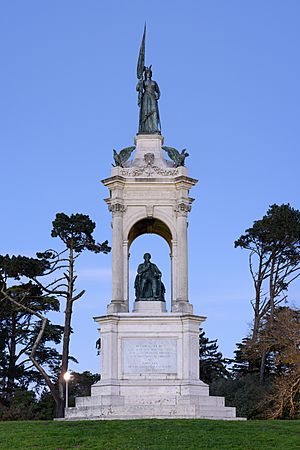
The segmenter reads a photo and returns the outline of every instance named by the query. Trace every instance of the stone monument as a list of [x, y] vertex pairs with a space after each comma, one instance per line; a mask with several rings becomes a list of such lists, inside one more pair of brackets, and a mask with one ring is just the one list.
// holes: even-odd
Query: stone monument
[[[65, 419], [129, 419], [152, 418], [191, 418], [236, 419], [235, 407], [225, 407], [224, 398], [209, 396], [209, 387], [199, 379], [199, 328], [206, 317], [194, 315], [188, 294], [188, 248], [187, 233], [188, 217], [193, 199], [188, 195], [197, 180], [188, 176], [188, 171], [184, 164], [188, 155], [185, 150], [178, 152], [175, 148], [163, 146], [164, 141], [161, 130], [158, 102], [160, 94], [158, 84], [152, 80], [152, 68], [145, 66], [145, 29], [144, 31], [137, 68], [138, 83], [139, 131], [135, 138], [135, 146], [125, 148], [118, 153], [114, 150], [114, 166], [110, 177], [102, 181], [109, 191], [109, 197], [105, 200], [112, 215], [112, 297], [105, 315], [94, 319], [100, 326], [101, 344], [101, 380], [91, 387], [91, 397], [77, 397], [75, 407], [65, 408]], [[171, 256], [171, 299], [170, 312], [166, 309], [165, 289], [159, 267], [152, 262], [150, 253], [145, 253], [143, 262], [138, 266], [135, 282], [135, 297], [133, 312], [129, 311], [129, 248], [137, 237], [146, 233], [155, 233], [167, 241]], [[166, 153], [170, 159], [165, 158]]]

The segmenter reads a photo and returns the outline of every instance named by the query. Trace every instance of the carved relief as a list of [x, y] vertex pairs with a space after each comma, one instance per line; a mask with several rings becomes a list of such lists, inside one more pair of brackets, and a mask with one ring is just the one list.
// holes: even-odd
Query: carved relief
[[144, 155], [144, 160], [145, 158], [146, 165], [140, 167], [124, 168], [120, 169], [120, 176], [132, 177], [145, 176], [149, 177], [157, 175], [164, 176], [178, 176], [179, 172], [178, 168], [163, 168], [153, 165], [154, 159], [154, 154], [150, 153]]
[[121, 203], [115, 203], [108, 206], [109, 211], [113, 213], [111, 214], [122, 214], [126, 211], [127, 207]]
[[187, 203], [181, 202], [182, 203], [178, 203], [175, 209], [175, 213], [176, 211], [179, 215], [186, 216], [191, 210], [191, 205]]
[[147, 217], [151, 218], [153, 217], [153, 213], [154, 207], [153, 205], [147, 205], [146, 208]]
[[153, 153], [148, 153], [144, 155], [144, 159], [147, 165], [153, 165], [154, 161], [155, 158]]

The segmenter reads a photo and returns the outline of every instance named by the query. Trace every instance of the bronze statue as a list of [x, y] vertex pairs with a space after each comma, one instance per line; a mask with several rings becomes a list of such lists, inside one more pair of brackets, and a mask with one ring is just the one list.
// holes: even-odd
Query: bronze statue
[[164, 297], [165, 291], [164, 285], [161, 280], [161, 272], [155, 264], [150, 262], [151, 256], [149, 253], [144, 253], [144, 262], [138, 266], [137, 273], [134, 284], [135, 290], [136, 301], [165, 301]]
[[126, 167], [124, 165], [127, 161], [131, 155], [135, 148], [135, 146], [131, 146], [123, 149], [122, 149], [118, 154], [114, 148], [113, 150], [113, 154], [115, 165], [113, 165], [114, 167], [118, 166], [122, 167]]
[[161, 129], [158, 106], [158, 101], [160, 97], [160, 92], [158, 84], [152, 78], [152, 73], [151, 64], [149, 67], [145, 67], [145, 47], [146, 25], [145, 26], [137, 66], [137, 75], [138, 81], [136, 89], [138, 92], [138, 106], [140, 107], [139, 120], [139, 133], [144, 134], [160, 134]]
[[175, 167], [177, 167], [184, 166], [185, 160], [185, 158], [189, 156], [189, 153], [187, 153], [186, 149], [183, 149], [180, 154], [179, 151], [174, 148], [165, 146], [162, 146], [162, 149], [165, 150], [170, 158], [174, 163]]

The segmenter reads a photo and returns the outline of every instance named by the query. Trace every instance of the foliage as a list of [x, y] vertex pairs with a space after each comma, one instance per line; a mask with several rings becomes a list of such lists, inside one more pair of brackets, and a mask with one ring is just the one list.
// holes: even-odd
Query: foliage
[[52, 237], [59, 237], [68, 249], [72, 249], [77, 253], [87, 250], [97, 253], [102, 252], [107, 254], [112, 249], [108, 246], [108, 242], [107, 240], [100, 244], [96, 242], [92, 235], [96, 225], [87, 215], [81, 214], [73, 214], [69, 216], [63, 213], [57, 213], [55, 219], [52, 223], [53, 227], [51, 234]]
[[[235, 401], [239, 402], [240, 398], [235, 399], [234, 390], [238, 398], [241, 384], [249, 379], [257, 383], [256, 389], [258, 394], [253, 393], [245, 396], [245, 408], [251, 407], [247, 413], [251, 417], [278, 418], [300, 418], [300, 311], [294, 308], [286, 307], [277, 307], [274, 312], [273, 321], [267, 315], [262, 322], [256, 342], [254, 344], [251, 338], [245, 339], [242, 344], [238, 344], [233, 372], [235, 379], [230, 383], [216, 384], [216, 389], [223, 389], [224, 394], [234, 405]], [[261, 380], [260, 374], [254, 362], [265, 355], [265, 381]]]
[[75, 406], [75, 397], [86, 396], [91, 396], [91, 385], [95, 383], [100, 380], [100, 374], [92, 374], [91, 372], [87, 371], [80, 373], [72, 371], [72, 375], [69, 384], [69, 406]]
[[[51, 420], [55, 415], [55, 402], [50, 392], [45, 388], [37, 395], [35, 391], [23, 387], [21, 388], [15, 388], [14, 393], [9, 404], [1, 399], [0, 404], [0, 420]], [[91, 385], [97, 382], [100, 378], [100, 374], [93, 374], [88, 371], [80, 373], [76, 372], [72, 372], [72, 376], [69, 383], [69, 405], [71, 406], [75, 404], [75, 397], [84, 396], [89, 396], [91, 392]]]
[[203, 330], [199, 336], [199, 352], [200, 374], [200, 379], [204, 382], [210, 384], [213, 382], [211, 381], [221, 378], [228, 377], [229, 373], [226, 368], [226, 363], [228, 362], [218, 350], [217, 340], [210, 340], [205, 336], [205, 332]]
[[300, 310], [289, 307], [279, 307], [275, 309], [272, 321], [268, 315], [262, 322], [257, 342], [251, 346], [251, 350], [257, 354], [265, 352], [268, 356], [269, 360], [269, 368], [270, 372], [276, 375], [290, 375], [300, 368]]
[[261, 219], [254, 222], [253, 226], [246, 231], [235, 243], [235, 247], [239, 247], [249, 251], [249, 267], [254, 286], [255, 296], [252, 302], [254, 316], [251, 334], [244, 342], [240, 350], [248, 354], [249, 372], [259, 370], [261, 384], [268, 371], [268, 363], [271, 355], [269, 345], [262, 346], [268, 342], [263, 337], [265, 333], [262, 329], [271, 329], [275, 316], [276, 310], [287, 298], [288, 287], [300, 274], [300, 211], [294, 209], [289, 204], [275, 205], [270, 206], [265, 216]]
[[[2, 297], [28, 315], [35, 318], [36, 329], [31, 342], [31, 350], [29, 356], [30, 361], [45, 381], [56, 403], [58, 418], [63, 416], [65, 397], [64, 389], [65, 385], [63, 377], [68, 368], [70, 357], [69, 351], [70, 343], [70, 337], [72, 332], [71, 323], [74, 302], [82, 297], [86, 291], [76, 292], [76, 282], [77, 276], [75, 270], [76, 260], [85, 249], [97, 253], [107, 253], [111, 250], [106, 240], [101, 244], [96, 242], [92, 235], [96, 225], [87, 215], [79, 214], [73, 214], [69, 216], [63, 213], [57, 213], [51, 233], [52, 237], [59, 237], [64, 245], [63, 250], [59, 252], [51, 249], [37, 253], [37, 258], [31, 258], [24, 256], [0, 256], [0, 285]], [[46, 349], [44, 344], [51, 334], [47, 318], [42, 314], [49, 310], [33, 309], [24, 301], [28, 295], [26, 292], [16, 297], [11, 288], [7, 288], [8, 279], [20, 280], [20, 287], [24, 290], [23, 278], [27, 280], [27, 285], [39, 290], [39, 297], [43, 298], [43, 307], [45, 297], [57, 302], [56, 311], [61, 302], [65, 300], [64, 319], [64, 325], [61, 330], [57, 329], [57, 333], [62, 330], [62, 353], [58, 371], [55, 350]], [[58, 376], [58, 391], [49, 371], [45, 368], [42, 354], [48, 353], [47, 365], [51, 373], [55, 368]], [[5, 353], [0, 345], [0, 360], [4, 361]], [[54, 330], [52, 327], [52, 338]]]
[[49, 270], [50, 266], [49, 262], [44, 258], [32, 258], [24, 256], [18, 255], [19, 256], [0, 255], [0, 271], [1, 287], [10, 278], [17, 280], [24, 276], [31, 278], [44, 275], [47, 270]]
[[236, 378], [220, 379], [213, 381], [210, 387], [210, 391], [211, 395], [223, 396], [225, 397], [227, 406], [235, 406], [237, 409], [237, 416], [241, 417], [245, 417], [249, 419], [256, 419], [265, 418], [265, 408], [261, 401], [271, 392], [272, 386], [272, 379], [267, 379], [261, 384], [259, 381], [259, 375], [255, 374], [247, 374], [242, 376], [237, 376]]
[[249, 421], [245, 422], [180, 419], [176, 420], [172, 419], [160, 420], [151, 419], [149, 420], [129, 420], [65, 422], [46, 421], [42, 422], [33, 421], [29, 422], [7, 422], [0, 424], [0, 447], [6, 450], [29, 450], [33, 449], [42, 450], [81, 448], [79, 449], [132, 450], [170, 450], [195, 449], [228, 450], [269, 450], [274, 448], [294, 450], [299, 449], [299, 421]]
[[[0, 395], [4, 403], [8, 406], [16, 388], [23, 389], [28, 389], [29, 385], [39, 388], [46, 382], [30, 360], [30, 353], [41, 327], [41, 320], [31, 312], [45, 313], [59, 310], [59, 301], [54, 297], [44, 296], [40, 288], [30, 282], [12, 286], [5, 289], [6, 283], [11, 267], [15, 265], [16, 257], [13, 261], [6, 254], [6, 258], [0, 258], [0, 275], [2, 282], [2, 290], [0, 308]], [[60, 361], [60, 356], [53, 344], [60, 344], [63, 328], [48, 322], [36, 353], [36, 357], [40, 364], [46, 364], [52, 378], [55, 379]], [[23, 306], [22, 310], [18, 305], [19, 301]], [[9, 301], [10, 296], [16, 303]]]
[[277, 205], [272, 204], [262, 219], [255, 221], [252, 227], [246, 230], [245, 234], [240, 237], [235, 243], [235, 247], [239, 247], [249, 251], [249, 266], [255, 290], [255, 298], [252, 303], [254, 311], [254, 320], [252, 337], [255, 341], [259, 329], [261, 320], [270, 312], [272, 316], [275, 308], [287, 298], [287, 291], [289, 286], [300, 274], [300, 211], [294, 209], [288, 204]]
[[[267, 354], [269, 358], [273, 372], [275, 376], [272, 393], [265, 398], [265, 406], [268, 418], [300, 418], [300, 310], [287, 307], [282, 307], [276, 309], [273, 321], [267, 320], [262, 330], [259, 344]], [[257, 351], [261, 350], [258, 347]]]
[[10, 420], [26, 420], [37, 419], [36, 415], [37, 407], [35, 397], [35, 392], [31, 391], [16, 389], [13, 396], [9, 406], [5, 405], [1, 402], [0, 413], [0, 419], [5, 421]]

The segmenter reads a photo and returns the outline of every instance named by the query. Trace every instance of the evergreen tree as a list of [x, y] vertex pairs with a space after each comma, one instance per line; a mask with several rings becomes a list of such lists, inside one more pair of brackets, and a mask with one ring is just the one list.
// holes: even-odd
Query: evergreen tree
[[99, 374], [92, 374], [91, 372], [87, 371], [80, 373], [72, 371], [71, 378], [69, 384], [69, 402], [70, 406], [75, 405], [75, 397], [90, 396], [91, 394], [91, 386], [101, 379]]
[[270, 313], [270, 317], [272, 317], [275, 309], [279, 304], [286, 300], [288, 287], [300, 274], [300, 211], [294, 209], [288, 204], [283, 204], [279, 206], [275, 204], [270, 206], [266, 214], [262, 219], [255, 221], [252, 227], [246, 230], [245, 234], [240, 237], [235, 243], [235, 247], [239, 247], [249, 251], [249, 267], [255, 290], [255, 298], [252, 302], [252, 306], [254, 311], [254, 318], [252, 332], [252, 339], [255, 341], [259, 332], [260, 323], [263, 318]]
[[199, 353], [200, 375], [200, 379], [207, 384], [211, 384], [215, 380], [221, 378], [228, 378], [229, 373], [226, 367], [228, 360], [225, 359], [220, 351], [218, 351], [218, 347], [217, 340], [210, 340], [205, 336], [205, 332], [203, 330], [199, 336]]
[[[28, 389], [29, 385], [38, 390], [45, 384], [45, 380], [30, 361], [30, 353], [41, 327], [41, 321], [33, 312], [37, 312], [45, 314], [50, 311], [59, 311], [59, 302], [55, 297], [43, 296], [41, 289], [30, 282], [6, 288], [7, 274], [3, 271], [10, 257], [0, 257], [0, 276], [2, 280], [2, 291], [0, 305], [0, 388], [1, 401], [5, 405], [9, 405], [17, 389]], [[37, 360], [48, 367], [51, 379], [55, 380], [60, 361], [60, 355], [53, 345], [60, 343], [63, 330], [61, 326], [47, 322], [36, 356]], [[12, 298], [16, 303], [9, 301], [8, 297]], [[23, 306], [22, 310], [18, 305], [19, 301]]]
[[84, 295], [85, 291], [76, 292], [76, 282], [77, 276], [75, 270], [76, 261], [83, 251], [87, 250], [96, 253], [108, 253], [110, 249], [107, 240], [101, 244], [95, 242], [93, 235], [95, 224], [87, 215], [79, 214], [73, 214], [69, 216], [63, 213], [57, 213], [51, 233], [52, 237], [59, 237], [63, 245], [63, 249], [59, 252], [51, 249], [41, 253], [37, 253], [37, 258], [30, 258], [23, 256], [2, 257], [2, 263], [8, 277], [20, 280], [23, 276], [31, 281], [35, 287], [39, 288], [44, 296], [56, 297], [60, 303], [64, 300], [65, 306], [64, 310], [63, 345], [60, 367], [58, 373], [58, 390], [39, 357], [39, 353], [47, 328], [47, 318], [39, 311], [35, 311], [23, 302], [24, 298], [15, 299], [12, 294], [5, 289], [5, 281], [0, 278], [2, 295], [19, 308], [32, 314], [41, 320], [40, 327], [30, 353], [29, 358], [34, 367], [45, 381], [55, 401], [57, 417], [63, 417], [65, 400], [65, 386], [64, 375], [67, 370], [70, 357], [69, 350], [70, 346], [71, 324], [74, 302], [78, 300]]
[[[252, 353], [252, 360], [249, 367], [250, 371], [258, 368], [260, 373], [260, 382], [262, 382], [267, 370], [268, 348], [259, 353], [257, 349], [261, 336], [260, 329], [265, 326], [266, 319], [269, 323], [268, 328], [272, 327], [276, 308], [286, 300], [289, 285], [300, 276], [300, 211], [294, 209], [289, 204], [275, 205], [270, 206], [265, 216], [261, 219], [254, 222], [253, 226], [246, 231], [235, 243], [235, 247], [239, 247], [249, 251], [249, 267], [254, 286], [255, 296], [252, 303], [254, 313], [253, 324], [250, 337], [247, 343], [247, 353]], [[257, 364], [255, 369], [252, 365]]]

